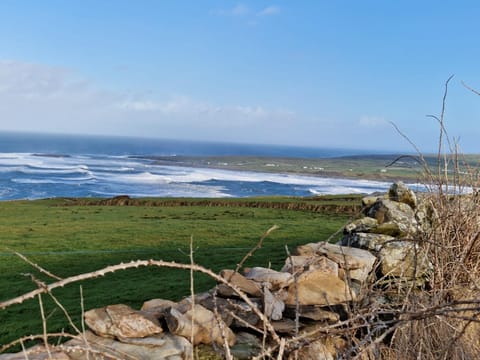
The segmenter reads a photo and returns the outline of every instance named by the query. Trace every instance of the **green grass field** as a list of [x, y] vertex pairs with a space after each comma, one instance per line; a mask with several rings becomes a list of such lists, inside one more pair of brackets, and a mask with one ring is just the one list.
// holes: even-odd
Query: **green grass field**
[[[348, 219], [348, 215], [333, 211], [336, 205], [343, 211], [350, 205], [359, 203], [359, 197], [333, 197], [309, 199], [279, 198], [241, 200], [235, 199], [207, 207], [204, 200], [168, 200], [165, 206], [152, 206], [151, 200], [131, 206], [72, 205], [75, 201], [58, 199], [52, 200], [0, 202], [0, 302], [10, 299], [36, 287], [29, 274], [44, 281], [52, 282], [10, 251], [17, 251], [58, 276], [65, 277], [99, 269], [105, 266], [137, 259], [160, 259], [188, 263], [189, 241], [193, 237], [195, 262], [216, 271], [226, 268], [233, 268], [258, 241], [264, 232], [274, 224], [280, 227], [267, 238], [263, 246], [245, 265], [279, 268], [285, 259], [285, 244], [291, 251], [300, 244], [325, 240], [342, 226]], [[55, 295], [78, 324], [80, 317], [80, 284], [82, 287], [86, 309], [118, 303], [128, 304], [138, 309], [145, 300], [159, 297], [176, 300], [189, 294], [189, 272], [156, 268], [145, 268], [118, 272], [102, 278], [75, 284], [53, 291]], [[0, 345], [25, 335], [42, 333], [38, 298], [0, 311]], [[69, 330], [66, 319], [60, 310], [44, 295], [45, 308], [50, 331]], [[327, 208], [314, 211], [290, 210], [271, 208], [279, 203], [329, 204]], [[197, 275], [195, 279], [196, 291], [201, 292], [210, 288], [215, 284], [203, 275]], [[259, 208], [257, 202], [268, 202], [271, 206]], [[174, 206], [182, 203], [189, 206]]]

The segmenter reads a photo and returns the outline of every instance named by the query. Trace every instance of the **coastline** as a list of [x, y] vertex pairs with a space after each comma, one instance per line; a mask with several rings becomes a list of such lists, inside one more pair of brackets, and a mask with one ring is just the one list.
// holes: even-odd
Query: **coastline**
[[392, 182], [401, 180], [412, 185], [422, 183], [421, 167], [411, 161], [395, 161], [399, 155], [369, 155], [329, 158], [305, 158], [242, 156], [166, 156], [144, 155], [62, 155], [36, 152], [32, 153], [4, 153], [0, 160], [0, 180], [2, 187], [0, 198], [4, 200], [50, 198], [54, 197], [105, 198], [126, 195], [136, 198], [148, 197], [193, 198], [243, 198], [267, 196], [295, 196], [304, 197], [328, 194], [366, 194], [386, 190]]
[[352, 180], [364, 180], [384, 182], [404, 181], [409, 183], [418, 182], [421, 177], [421, 167], [411, 162], [400, 164], [404, 166], [386, 167], [401, 155], [363, 155], [356, 156], [325, 158], [301, 158], [250, 156], [130, 156], [134, 158], [152, 160], [156, 166], [173, 166], [189, 168], [198, 168], [234, 171], [240, 171], [286, 175], [313, 176], [311, 177]]

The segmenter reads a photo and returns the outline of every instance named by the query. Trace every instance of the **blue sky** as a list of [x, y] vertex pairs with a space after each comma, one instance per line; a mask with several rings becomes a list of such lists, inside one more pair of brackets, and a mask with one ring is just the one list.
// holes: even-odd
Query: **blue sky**
[[479, 137], [480, 98], [462, 86], [461, 80], [480, 90], [478, 23], [480, 7], [479, 1], [353, 1], [153, 1], [85, 0], [32, 1], [2, 0], [0, 4], [0, 130], [145, 136], [151, 137], [328, 147], [398, 150], [413, 150], [388, 122], [395, 122], [423, 151], [435, 150], [438, 126], [426, 114], [439, 114], [445, 80], [454, 73], [447, 101], [446, 124], [451, 137], [460, 138], [461, 147], [468, 152], [480, 152]]

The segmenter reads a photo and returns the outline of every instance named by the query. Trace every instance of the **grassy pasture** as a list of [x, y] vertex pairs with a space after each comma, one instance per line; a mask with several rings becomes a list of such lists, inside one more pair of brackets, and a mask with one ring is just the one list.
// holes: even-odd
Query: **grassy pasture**
[[[215, 271], [234, 267], [255, 244], [266, 230], [275, 224], [281, 227], [268, 237], [261, 249], [247, 261], [246, 266], [271, 266], [279, 269], [285, 258], [285, 244], [292, 250], [299, 244], [325, 240], [347, 221], [348, 215], [339, 213], [236, 206], [243, 201], [306, 203], [337, 205], [342, 209], [350, 204], [359, 202], [358, 197], [330, 197], [312, 199], [276, 198], [240, 200], [221, 200], [233, 202], [207, 206], [203, 200], [188, 199], [188, 206], [175, 206], [175, 200], [168, 199], [169, 206], [150, 206], [147, 201], [145, 205], [126, 206], [72, 205], [72, 200], [56, 199], [33, 201], [0, 202], [0, 301], [10, 299], [36, 287], [30, 275], [42, 281], [52, 281], [10, 252], [17, 251], [58, 276], [66, 277], [99, 269], [105, 266], [137, 259], [160, 259], [188, 263], [189, 238], [193, 236], [195, 262]], [[140, 268], [116, 273], [81, 283], [86, 309], [118, 303], [128, 304], [138, 309], [145, 300], [158, 297], [176, 300], [189, 294], [189, 274], [185, 271], [155, 268]], [[25, 335], [42, 333], [38, 298], [0, 311], [0, 345]], [[78, 324], [81, 316], [80, 303], [80, 284], [76, 283], [53, 292]], [[49, 331], [60, 331], [68, 323], [59, 308], [45, 295], [43, 299]], [[202, 275], [195, 275], [196, 292], [212, 288], [214, 282]], [[178, 199], [178, 204], [186, 201]], [[65, 331], [73, 331], [66, 326]]]

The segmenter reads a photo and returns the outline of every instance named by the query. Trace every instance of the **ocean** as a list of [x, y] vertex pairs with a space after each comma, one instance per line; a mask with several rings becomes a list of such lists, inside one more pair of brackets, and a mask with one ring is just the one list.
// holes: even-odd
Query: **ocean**
[[366, 154], [366, 151], [278, 146], [233, 144], [119, 137], [30, 134], [25, 133], [0, 133], [0, 200], [29, 199], [60, 197], [110, 197], [120, 195], [136, 197], [238, 197], [282, 195], [291, 196], [308, 196], [322, 194], [367, 193], [386, 190], [390, 184], [378, 181], [358, 180], [240, 171], [221, 170], [206, 168], [159, 165], [147, 156], [219, 156], [226, 155], [313, 158]]

